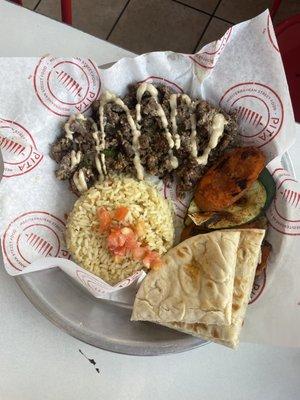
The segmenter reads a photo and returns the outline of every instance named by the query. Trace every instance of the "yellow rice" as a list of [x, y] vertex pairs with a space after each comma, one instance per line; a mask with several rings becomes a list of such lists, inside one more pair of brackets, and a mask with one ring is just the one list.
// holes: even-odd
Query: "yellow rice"
[[75, 261], [81, 266], [101, 278], [109, 284], [113, 285], [130, 276], [135, 272], [143, 268], [142, 263], [125, 258], [119, 265], [114, 260], [113, 256], [108, 252], [106, 235], [98, 232], [99, 223], [96, 214], [98, 208], [103, 207], [112, 210], [119, 206], [128, 206], [129, 212], [125, 221], [133, 225], [139, 221], [144, 221], [144, 234], [141, 240], [148, 245], [150, 249], [162, 254], [172, 247], [174, 239], [173, 213], [171, 204], [166, 200], [162, 196], [154, 186], [144, 181], [137, 181], [133, 178], [122, 176], [114, 176], [102, 183], [98, 183], [81, 196], [76, 202], [67, 222], [66, 239], [67, 246]]

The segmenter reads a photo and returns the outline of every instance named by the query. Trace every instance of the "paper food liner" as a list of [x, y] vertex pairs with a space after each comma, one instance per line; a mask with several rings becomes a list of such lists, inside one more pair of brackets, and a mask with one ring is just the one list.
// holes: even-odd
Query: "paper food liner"
[[[276, 183], [276, 195], [268, 213], [270, 225], [268, 237], [273, 249], [267, 272], [255, 283], [243, 333], [244, 339], [250, 341], [300, 345], [298, 329], [300, 325], [300, 276], [297, 260], [300, 250], [294, 245], [300, 233], [300, 188], [293, 176], [281, 166], [280, 157], [293, 143], [295, 125], [289, 93], [282, 62], [268, 10], [257, 17], [230, 28], [221, 39], [207, 45], [194, 55], [179, 54], [171, 52], [157, 52], [121, 60], [108, 70], [100, 70], [92, 60], [78, 58], [70, 59], [53, 57], [33, 58], [0, 58], [1, 79], [0, 128], [0, 142], [4, 163], [3, 179], [0, 186], [1, 212], [1, 243], [5, 268], [11, 276], [58, 266], [97, 297], [107, 297], [110, 293], [118, 291], [136, 281], [142, 273], [137, 273], [113, 287], [71, 261], [64, 240], [66, 214], [71, 210], [76, 198], [68, 189], [68, 183], [58, 181], [53, 174], [57, 164], [49, 158], [49, 147], [60, 133], [64, 122], [71, 113], [88, 112], [92, 102], [99, 97], [100, 92], [108, 89], [122, 96], [130, 83], [145, 81], [170, 85], [177, 93], [186, 92], [192, 97], [201, 97], [226, 110], [237, 112], [241, 138], [245, 145], [255, 145], [265, 153], [270, 163], [268, 168]], [[165, 197], [173, 199], [177, 216], [181, 221], [188, 205], [190, 193], [183, 199], [177, 198], [176, 185], [165, 184], [162, 191]]]

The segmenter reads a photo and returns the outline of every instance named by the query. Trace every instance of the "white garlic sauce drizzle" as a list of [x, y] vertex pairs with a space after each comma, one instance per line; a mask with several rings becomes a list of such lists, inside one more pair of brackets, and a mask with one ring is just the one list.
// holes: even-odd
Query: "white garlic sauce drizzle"
[[178, 160], [174, 155], [172, 150], [175, 145], [175, 142], [168, 128], [168, 121], [166, 115], [162, 106], [158, 100], [158, 92], [157, 88], [153, 85], [144, 81], [138, 88], [136, 98], [137, 96], [136, 114], [136, 118], [139, 123], [141, 119], [141, 101], [143, 96], [147, 91], [154, 100], [155, 100], [156, 104], [156, 109], [158, 117], [160, 117], [165, 134], [169, 147], [170, 164], [172, 169], [176, 169], [179, 165]]
[[169, 101], [170, 107], [170, 119], [171, 121], [173, 134], [175, 142], [175, 149], [179, 149], [181, 145], [181, 141], [180, 136], [177, 132], [177, 124], [176, 117], [178, 113], [177, 108], [177, 99], [180, 97], [188, 106], [190, 109], [192, 101], [189, 96], [185, 94], [171, 94]]
[[158, 99], [158, 91], [156, 87], [149, 83], [145, 82], [138, 86], [136, 98], [137, 97], [136, 113], [137, 117], [137, 121], [140, 122], [141, 118], [141, 112], [140, 114], [141, 106], [141, 101], [145, 93], [148, 92], [153, 99], [155, 100], [157, 109], [157, 114], [160, 118], [165, 132], [165, 136], [168, 142], [169, 147], [171, 150], [174, 146], [174, 141], [170, 132], [168, 128], [168, 121], [166, 115], [162, 106], [159, 102]]
[[199, 102], [195, 102], [191, 105], [190, 109], [191, 113], [190, 114], [191, 132], [190, 137], [190, 148], [191, 154], [193, 158], [197, 159], [198, 151], [197, 143], [196, 139], [197, 135], [196, 122], [197, 124], [195, 110], [198, 103]]
[[[99, 114], [100, 125], [101, 141], [102, 144], [105, 148], [105, 134], [104, 111], [104, 106], [108, 103], [113, 102], [119, 106], [125, 111], [127, 119], [131, 129], [132, 133], [132, 145], [134, 152], [134, 158], [133, 162], [136, 169], [138, 179], [143, 181], [144, 175], [144, 171], [143, 167], [141, 163], [139, 151], [139, 138], [141, 133], [137, 127], [135, 122], [130, 113], [129, 108], [125, 104], [122, 99], [119, 98], [114, 94], [106, 90], [102, 95], [100, 99]], [[102, 152], [100, 156], [103, 156], [102, 161], [105, 165], [105, 156]]]
[[201, 165], [206, 165], [211, 151], [212, 150], [217, 146], [219, 139], [222, 135], [223, 134], [225, 125], [228, 123], [225, 118], [223, 114], [219, 113], [218, 113], [214, 115], [212, 122], [212, 129], [211, 129], [209, 142], [207, 146], [204, 150], [202, 155], [196, 158], [198, 164]]
[[106, 175], [107, 175], [107, 171], [105, 159], [105, 154], [103, 153], [100, 154], [101, 163], [103, 170], [103, 174]]
[[[73, 140], [73, 137], [74, 131], [71, 130], [70, 125], [77, 120], [81, 120], [85, 121], [87, 119], [83, 114], [79, 113], [70, 116], [68, 120], [65, 124], [64, 126], [65, 132], [65, 137], [68, 139]], [[75, 185], [79, 192], [83, 192], [83, 191], [87, 190], [87, 185], [83, 171], [81, 169], [73, 175], [73, 181]], [[73, 149], [71, 152], [71, 168], [73, 168], [79, 164], [81, 160], [82, 154], [80, 151], [76, 152]]]
[[99, 153], [99, 152], [101, 149], [100, 141], [99, 138], [98, 131], [94, 131], [92, 134], [93, 138], [95, 142], [95, 148], [97, 153]]
[[103, 150], [105, 149], [105, 141], [104, 143], [100, 142], [99, 133], [97, 126], [97, 125], [92, 118], [89, 118], [92, 124], [92, 130], [93, 128], [92, 136], [95, 142], [95, 148], [96, 152], [95, 157], [95, 163], [97, 170], [99, 174], [99, 181], [103, 181], [106, 174], [107, 176], [107, 171], [105, 161], [105, 155], [100, 154], [100, 160], [99, 157], [99, 153]]
[[65, 137], [71, 140], [73, 139], [73, 138], [74, 130], [73, 132], [70, 128], [70, 124], [71, 124], [77, 120], [86, 120], [86, 118], [83, 114], [79, 113], [73, 115], [71, 115], [68, 120], [65, 124], [64, 126], [65, 132]]
[[76, 151], [74, 150], [72, 150], [71, 153], [71, 167], [72, 169], [77, 165], [80, 163], [82, 154], [81, 151], [74, 152]]
[[98, 173], [99, 173], [99, 177], [100, 181], [102, 181], [104, 177], [103, 169], [101, 163], [100, 158], [99, 160], [99, 156], [97, 153], [95, 156], [95, 163]]
[[73, 181], [75, 185], [79, 192], [83, 192], [87, 190], [88, 189], [86, 181], [83, 170], [81, 168], [80, 170], [74, 173], [73, 177]]
[[198, 165], [206, 165], [211, 151], [217, 146], [218, 142], [224, 131], [224, 126], [228, 123], [222, 113], [216, 113], [213, 118], [210, 133], [210, 138], [208, 144], [204, 150], [202, 155], [198, 157], [197, 136], [197, 121], [195, 111], [199, 101], [192, 101], [188, 95], [184, 94], [172, 94], [169, 99], [171, 111], [171, 120], [173, 128], [173, 133], [177, 135], [177, 126], [176, 122], [177, 108], [177, 99], [180, 97], [186, 103], [189, 108], [190, 114], [191, 131], [190, 138], [190, 149], [192, 157], [196, 159]]
[[[174, 156], [172, 148], [179, 149], [181, 145], [180, 137], [178, 131], [176, 119], [177, 115], [177, 101], [179, 97], [186, 103], [189, 108], [190, 114], [191, 129], [190, 140], [190, 151], [193, 158], [195, 158], [199, 165], [206, 165], [211, 151], [217, 146], [218, 142], [224, 131], [224, 127], [228, 123], [222, 113], [215, 114], [213, 118], [209, 142], [201, 156], [198, 157], [196, 116], [195, 112], [198, 101], [192, 101], [190, 97], [186, 94], [172, 94], [169, 99], [170, 109], [170, 117], [172, 128], [172, 134], [168, 128], [168, 121], [162, 105], [158, 102], [158, 91], [156, 87], [150, 83], [144, 82], [137, 88], [136, 123], [134, 120], [129, 109], [121, 99], [111, 92], [107, 91], [101, 95], [99, 109], [100, 135], [100, 142], [99, 140], [98, 131], [93, 132], [93, 136], [96, 144], [97, 155], [95, 161], [98, 172], [102, 176], [107, 174], [105, 159], [105, 153], [100, 153], [101, 163], [97, 154], [101, 151], [105, 149], [105, 133], [104, 106], [108, 103], [114, 103], [121, 107], [125, 112], [132, 132], [132, 145], [134, 152], [134, 165], [136, 169], [138, 179], [142, 180], [144, 177], [144, 170], [140, 160], [139, 147], [139, 138], [141, 134], [139, 124], [142, 118], [141, 113], [141, 102], [144, 95], [147, 91], [155, 101], [157, 114], [161, 121], [169, 147], [170, 164], [174, 170], [178, 167], [178, 159]], [[68, 126], [64, 128], [71, 138], [72, 132]], [[71, 123], [70, 119], [66, 125]]]
[[171, 94], [169, 101], [170, 107], [170, 118], [172, 126], [172, 130], [175, 141], [175, 148], [178, 149], [180, 148], [180, 137], [177, 132], [177, 124], [176, 120], [177, 112], [177, 94]]

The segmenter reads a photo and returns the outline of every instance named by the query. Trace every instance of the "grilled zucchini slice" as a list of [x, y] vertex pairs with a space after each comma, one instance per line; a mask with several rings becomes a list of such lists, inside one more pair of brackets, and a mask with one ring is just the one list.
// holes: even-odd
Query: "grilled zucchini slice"
[[224, 210], [220, 220], [216, 222], [208, 223], [207, 224], [208, 229], [220, 229], [227, 228], [244, 224], [258, 217], [261, 213], [264, 208], [267, 199], [267, 195], [265, 187], [259, 181], [255, 181], [249, 189], [245, 193], [242, 197], [233, 204]]
[[214, 212], [199, 212], [195, 202], [192, 200], [188, 210], [186, 221], [185, 220], [187, 226], [192, 222], [198, 226], [205, 226], [208, 230], [222, 229], [239, 226], [253, 220], [259, 216], [264, 209], [267, 202], [267, 193], [263, 184], [257, 180], [252, 185], [239, 200], [230, 206], [220, 211]]

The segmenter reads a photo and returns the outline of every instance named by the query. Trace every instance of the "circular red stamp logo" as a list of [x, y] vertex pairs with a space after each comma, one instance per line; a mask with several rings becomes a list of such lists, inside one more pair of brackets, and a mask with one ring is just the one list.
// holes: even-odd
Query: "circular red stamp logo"
[[274, 139], [280, 131], [283, 122], [284, 112], [282, 101], [273, 89], [266, 85], [255, 82], [244, 82], [236, 85], [227, 90], [219, 102], [220, 107], [224, 108], [228, 111], [237, 113], [239, 125], [241, 130], [240, 134], [248, 145], [254, 145], [258, 147], [262, 147]]
[[140, 277], [143, 275], [143, 271], [138, 271], [133, 274], [133, 275], [126, 279], [125, 279], [113, 287], [116, 288], [124, 288], [129, 286], [130, 285]]
[[279, 50], [278, 46], [277, 41], [274, 30], [271, 20], [270, 15], [268, 15], [267, 20], [267, 27], [264, 31], [265, 34], [267, 32], [268, 37], [269, 41], [274, 49], [278, 52], [279, 52]]
[[231, 26], [226, 32], [222, 38], [209, 44], [205, 46], [197, 53], [190, 57], [197, 65], [206, 69], [212, 69], [216, 64], [220, 56], [227, 44], [230, 38], [233, 29]]
[[68, 116], [73, 113], [83, 112], [88, 109], [93, 101], [97, 99], [100, 91], [101, 83], [97, 67], [91, 60], [78, 58], [70, 59], [64, 59], [53, 57], [42, 57], [35, 69], [33, 80], [35, 92], [42, 104], [55, 114], [61, 116]]
[[171, 88], [176, 92], [179, 93], [183, 93], [183, 89], [180, 86], [173, 82], [165, 78], [154, 76], [150, 76], [145, 79], [139, 82], [140, 83], [147, 82], [157, 84], [162, 84], [167, 86]]
[[89, 290], [97, 294], [103, 294], [109, 292], [109, 288], [106, 283], [105, 285], [101, 284], [98, 279], [88, 272], [77, 269], [76, 271], [76, 275], [80, 282]]
[[270, 225], [277, 231], [284, 234], [294, 236], [300, 235], [300, 198], [299, 183], [292, 178], [285, 178], [278, 184], [277, 188], [276, 195], [272, 203], [267, 212], [267, 215]]
[[266, 281], [266, 270], [264, 270], [262, 274], [255, 278], [251, 293], [249, 304], [251, 304], [253, 303], [259, 298], [263, 291], [265, 287]]
[[37, 149], [32, 135], [21, 125], [14, 121], [3, 119], [0, 118], [0, 146], [2, 153], [4, 165], [4, 171], [3, 176], [7, 178], [22, 175], [34, 169], [40, 163], [43, 158], [43, 156]]
[[2, 243], [4, 257], [10, 265], [17, 270], [21, 271], [33, 261], [38, 258], [47, 256], [69, 258], [69, 254], [65, 246], [63, 238], [65, 227], [64, 222], [50, 213], [43, 211], [32, 211], [23, 214], [14, 219], [9, 225], [5, 231]]
[[87, 289], [96, 294], [103, 294], [112, 292], [118, 289], [124, 288], [128, 286], [135, 281], [141, 276], [142, 272], [138, 271], [131, 276], [113, 287], [104, 282], [102, 283], [100, 278], [95, 277], [89, 272], [78, 269], [76, 271], [76, 275], [79, 280]]

